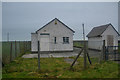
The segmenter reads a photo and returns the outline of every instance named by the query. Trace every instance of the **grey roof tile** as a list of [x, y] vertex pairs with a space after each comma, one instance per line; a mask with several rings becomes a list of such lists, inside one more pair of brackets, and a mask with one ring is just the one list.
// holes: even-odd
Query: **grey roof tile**
[[96, 27], [95, 27], [88, 33], [87, 37], [94, 37], [101, 36], [102, 33], [106, 30], [109, 25], [112, 25], [110, 24], [105, 24], [107, 25], [103, 25]]

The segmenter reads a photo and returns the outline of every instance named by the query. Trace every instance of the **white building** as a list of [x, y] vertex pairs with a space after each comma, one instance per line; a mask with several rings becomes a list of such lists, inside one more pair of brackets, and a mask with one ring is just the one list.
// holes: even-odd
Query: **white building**
[[38, 39], [40, 42], [40, 51], [73, 51], [73, 39], [74, 31], [67, 26], [59, 20], [56, 18], [54, 19], [38, 30], [34, 33], [31, 33], [31, 51], [33, 52], [37, 52], [38, 48]]
[[88, 48], [94, 49], [98, 49], [101, 50], [103, 44], [103, 40], [105, 40], [105, 46], [118, 46], [118, 40], [119, 34], [116, 30], [112, 25], [111, 23], [109, 24], [103, 25], [96, 27], [95, 27], [89, 32], [87, 36], [88, 38]]

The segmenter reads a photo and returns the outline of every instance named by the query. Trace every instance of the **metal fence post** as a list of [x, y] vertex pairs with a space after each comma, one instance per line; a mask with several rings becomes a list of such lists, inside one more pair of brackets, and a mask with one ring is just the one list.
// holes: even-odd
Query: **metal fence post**
[[103, 48], [102, 55], [104, 61], [106, 58], [106, 49], [105, 44], [105, 40], [103, 40], [103, 45], [102, 50]]
[[40, 70], [40, 49], [39, 40], [38, 43], [38, 70]]

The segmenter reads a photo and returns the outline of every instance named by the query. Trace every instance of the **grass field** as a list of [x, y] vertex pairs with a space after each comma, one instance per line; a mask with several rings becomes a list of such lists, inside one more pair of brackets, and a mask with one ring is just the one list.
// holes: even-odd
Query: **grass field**
[[[120, 67], [120, 63], [118, 66], [118, 63], [111, 61], [102, 62], [101, 64], [98, 63], [98, 59], [96, 58], [91, 58], [92, 64], [91, 66], [87, 61], [87, 68], [88, 69], [84, 70], [83, 65], [83, 58], [81, 57], [79, 57], [77, 61], [78, 65], [77, 63], [73, 68], [74, 69], [69, 69], [71, 64], [64, 61], [64, 59], [67, 59], [65, 58], [42, 58], [40, 59], [41, 69], [42, 70], [38, 71], [38, 62], [37, 64], [38, 59], [35, 58], [31, 59], [26, 59], [19, 57], [16, 58], [16, 59], [9, 64], [7, 64], [3, 67], [2, 72], [2, 77], [5, 78], [120, 78], [118, 75], [119, 71], [118, 67]], [[79, 47], [83, 46], [81, 44], [76, 42], [75, 44], [74, 42], [74, 46], [81, 46]], [[75, 57], [70, 57], [71, 59], [75, 59]]]
[[[104, 62], [101, 64], [96, 63], [96, 59], [94, 58], [91, 59], [93, 64], [92, 65], [88, 64], [88, 66], [86, 70], [84, 70], [83, 65], [83, 58], [79, 57], [81, 58], [78, 58], [78, 64], [75, 65], [72, 70], [69, 69], [70, 65], [70, 64], [65, 62], [64, 59], [65, 58], [41, 58], [41, 69], [42, 70], [38, 71], [38, 67], [37, 60], [36, 58], [32, 59], [28, 59], [18, 58], [9, 64], [7, 64], [3, 69], [3, 73], [2, 71], [3, 75], [2, 74], [3, 78], [118, 78], [118, 64], [114, 62], [110, 61]], [[73, 58], [75, 57], [70, 57]]]

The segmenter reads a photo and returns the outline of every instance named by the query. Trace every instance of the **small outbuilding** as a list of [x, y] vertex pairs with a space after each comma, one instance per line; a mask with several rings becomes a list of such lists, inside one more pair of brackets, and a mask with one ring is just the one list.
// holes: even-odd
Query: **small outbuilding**
[[111, 23], [109, 24], [103, 25], [96, 27], [95, 27], [89, 32], [87, 36], [88, 38], [88, 48], [101, 50], [103, 43], [103, 39], [105, 42], [105, 46], [118, 46], [118, 40], [119, 34], [116, 29], [115, 29]]
[[38, 40], [40, 43], [40, 51], [73, 51], [73, 36], [75, 31], [74, 31], [62, 22], [56, 18], [54, 19], [45, 25], [34, 33], [31, 33], [31, 51], [33, 52], [37, 52], [38, 48]]

